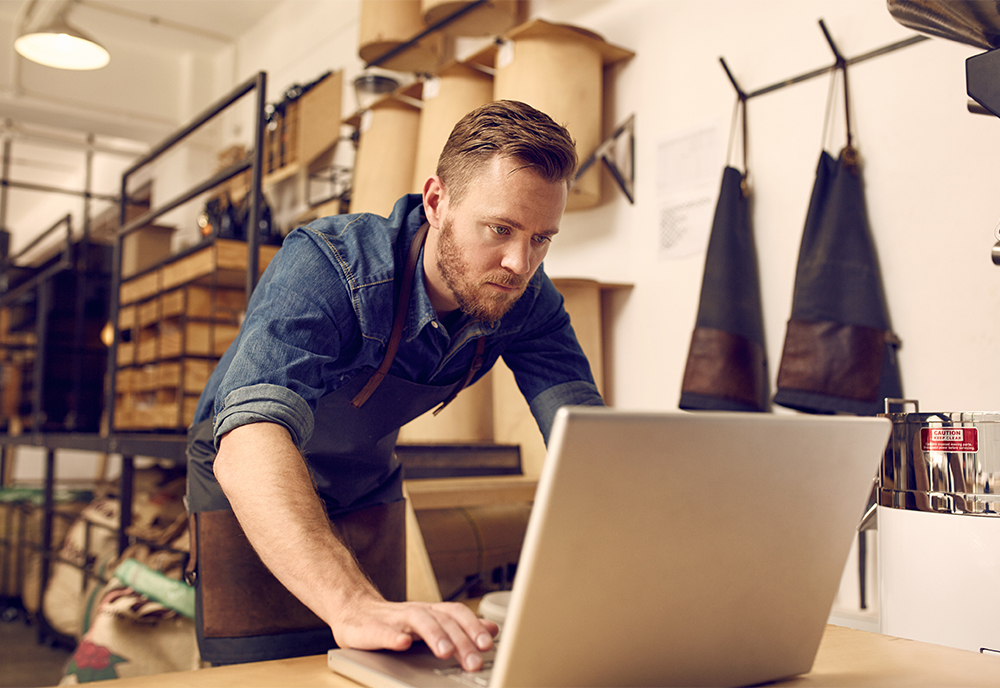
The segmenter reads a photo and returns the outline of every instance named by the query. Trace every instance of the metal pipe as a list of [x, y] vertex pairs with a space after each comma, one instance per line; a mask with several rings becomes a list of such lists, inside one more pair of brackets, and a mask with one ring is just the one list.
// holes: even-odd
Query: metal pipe
[[165, 139], [150, 152], [123, 173], [123, 177], [129, 177], [136, 171], [158, 157], [167, 150], [192, 133], [240, 98], [258, 86], [258, 76], [255, 75], [238, 86], [225, 97], [206, 110], [184, 127]]
[[127, 235], [150, 224], [159, 217], [204, 193], [242, 172], [252, 167], [251, 162], [243, 161], [220, 172], [168, 202], [122, 225], [119, 230], [120, 234]]
[[257, 96], [255, 106], [255, 138], [252, 169], [252, 183], [250, 191], [250, 199], [251, 205], [248, 216], [247, 239], [247, 247], [248, 253], [246, 283], [246, 298], [247, 306], [258, 279], [259, 271], [259, 226], [261, 215], [263, 158], [265, 113], [266, 73], [260, 72], [257, 77]]
[[[9, 177], [11, 156], [11, 148], [12, 144], [10, 136], [4, 137], [2, 159], [2, 170], [0, 170], [0, 204], [0, 230], [6, 230], [7, 224], [8, 196], [8, 188], [6, 183]], [[5, 255], [0, 258], [6, 258]]]
[[116, 202], [118, 201], [118, 197], [112, 195], [95, 193], [89, 192], [85, 190], [81, 191], [25, 182], [15, 181], [4, 178], [0, 183], [4, 187], [16, 188], [26, 190], [43, 192], [48, 193], [59, 193], [63, 194]]
[[[867, 52], [852, 58], [843, 58], [845, 64], [849, 66], [911, 46], [930, 39], [926, 35], [916, 35]], [[798, 83], [827, 74], [838, 66], [831, 65], [810, 71], [752, 91], [745, 95], [746, 99], [752, 98], [767, 94]], [[737, 91], [741, 92], [723, 58], [720, 57], [720, 61]], [[820, 19], [820, 25], [836, 55], [840, 54], [830, 39], [824, 23]]]
[[416, 35], [366, 64], [366, 68], [379, 66], [394, 57], [402, 53], [406, 50], [415, 45], [424, 38], [434, 33], [468, 13], [482, 5], [488, 0], [474, 0], [476, 1], [466, 5], [452, 14], [437, 22], [429, 26]]

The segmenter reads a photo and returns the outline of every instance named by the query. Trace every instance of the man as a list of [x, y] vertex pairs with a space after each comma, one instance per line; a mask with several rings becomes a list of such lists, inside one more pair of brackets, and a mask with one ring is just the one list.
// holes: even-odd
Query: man
[[454, 396], [485, 373], [503, 354], [546, 439], [556, 410], [564, 404], [603, 404], [556, 289], [539, 268], [559, 225], [577, 159], [569, 132], [523, 102], [499, 101], [477, 109], [456, 125], [422, 194], [400, 198], [388, 219], [368, 214], [327, 217], [289, 234], [252, 296], [240, 335], [219, 363], [202, 396], [189, 436], [188, 508], [192, 513], [192, 572], [197, 587], [199, 643], [204, 660], [220, 664], [320, 653], [333, 646], [402, 650], [420, 638], [441, 658], [456, 655], [468, 671], [478, 669], [497, 629], [459, 604], [406, 602], [400, 467], [393, 450], [399, 427]]

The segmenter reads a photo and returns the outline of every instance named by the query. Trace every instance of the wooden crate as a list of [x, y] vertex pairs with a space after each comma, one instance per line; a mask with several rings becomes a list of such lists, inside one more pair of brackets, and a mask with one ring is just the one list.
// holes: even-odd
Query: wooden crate
[[155, 297], [140, 303], [136, 306], [137, 320], [136, 324], [138, 329], [142, 330], [156, 324], [161, 319], [160, 312], [160, 297]]
[[119, 368], [133, 365], [136, 361], [136, 344], [133, 340], [128, 342], [119, 342], [116, 351], [116, 363]]
[[155, 395], [147, 395], [127, 394], [119, 396], [116, 402], [114, 426], [116, 430], [169, 430], [188, 428], [193, 420], [198, 400], [198, 396], [176, 395], [169, 401]]
[[159, 297], [160, 305], [160, 314], [163, 319], [185, 316], [200, 319], [210, 319], [216, 322], [237, 322], [245, 307], [245, 290], [237, 288], [218, 288], [213, 291], [210, 287], [195, 285], [188, 285], [163, 294]]
[[[159, 291], [167, 291], [184, 284], [196, 282], [210, 287], [214, 279], [216, 286], [235, 288], [245, 286], [248, 252], [246, 243], [233, 240], [217, 239], [209, 245], [177, 260], [160, 267], [161, 279]], [[279, 248], [267, 245], [259, 247], [259, 269], [262, 273]]]
[[134, 329], [136, 327], [137, 317], [137, 307], [134, 305], [128, 305], [126, 306], [120, 306], [118, 316], [118, 329], [122, 331], [126, 331]]
[[[247, 253], [247, 243], [232, 240], [216, 239], [201, 248], [164, 264], [152, 271], [123, 282], [121, 286], [118, 325], [121, 334], [118, 346], [116, 381], [115, 430], [182, 430], [190, 424], [199, 397], [218, 359], [238, 335], [240, 319], [245, 308], [245, 288]], [[260, 271], [264, 270], [279, 248], [263, 245], [260, 249]]]
[[138, 339], [135, 348], [135, 356], [134, 363], [139, 364], [154, 363], [159, 357], [159, 331], [157, 326], [153, 325], [142, 329], [138, 331]]
[[235, 339], [239, 331], [239, 326], [235, 324], [192, 321], [185, 322], [179, 319], [164, 320], [160, 325], [158, 340], [158, 359], [161, 360], [185, 356], [200, 356], [221, 357], [229, 346]]
[[161, 291], [160, 282], [161, 277], [159, 268], [126, 281], [123, 281], [119, 289], [119, 301], [120, 305], [131, 304], [154, 296]]
[[204, 388], [216, 364], [215, 360], [187, 358], [181, 361], [160, 363], [155, 368], [151, 384], [160, 389], [182, 389], [185, 394], [200, 395]]
[[216, 363], [208, 359], [186, 359], [182, 360], [121, 369], [116, 374], [116, 389], [115, 428], [131, 430], [173, 430], [186, 428], [192, 421], [199, 397]]
[[[216, 280], [216, 286], [227, 288], [245, 288], [248, 250], [245, 242], [225, 239], [216, 239], [209, 244], [191, 253], [169, 262], [154, 270], [122, 282], [119, 292], [119, 301], [121, 305], [131, 304], [148, 299], [185, 284], [195, 282], [207, 286], [212, 286], [213, 276]], [[262, 273], [279, 248], [271, 245], [259, 246], [259, 269]]]

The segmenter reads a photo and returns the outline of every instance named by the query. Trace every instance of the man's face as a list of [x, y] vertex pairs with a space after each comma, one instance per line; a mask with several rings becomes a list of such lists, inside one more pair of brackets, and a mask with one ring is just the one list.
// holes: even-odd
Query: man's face
[[494, 157], [469, 184], [458, 204], [452, 204], [446, 190], [439, 208], [437, 235], [427, 241], [434, 253], [434, 259], [424, 264], [432, 301], [439, 312], [460, 308], [465, 314], [486, 322], [494, 322], [500, 319], [520, 297], [546, 254], [552, 238], [557, 232], [568, 193], [565, 182], [548, 182], [514, 159]]

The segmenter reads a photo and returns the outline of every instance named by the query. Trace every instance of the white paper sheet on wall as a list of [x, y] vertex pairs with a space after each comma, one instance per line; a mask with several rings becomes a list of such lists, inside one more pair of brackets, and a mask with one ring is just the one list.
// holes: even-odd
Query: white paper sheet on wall
[[697, 129], [662, 141], [657, 148], [658, 255], [661, 260], [679, 259], [697, 254], [706, 250], [716, 203], [721, 169], [721, 150], [718, 126], [714, 125]]

